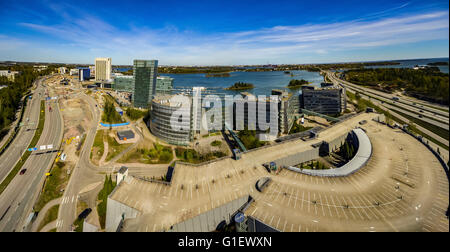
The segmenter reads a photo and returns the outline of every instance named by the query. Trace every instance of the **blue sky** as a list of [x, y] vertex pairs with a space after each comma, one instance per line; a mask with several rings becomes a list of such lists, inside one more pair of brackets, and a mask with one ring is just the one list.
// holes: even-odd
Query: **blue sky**
[[172, 0], [160, 1], [48, 1], [44, 0], [28, 1], [15, 0], [11, 1], [1, 0], [0, 15], [0, 60], [35, 61], [93, 64], [95, 57], [111, 57], [113, 64], [132, 64], [132, 59], [158, 59], [160, 65], [212, 65], [318, 63], [442, 57], [449, 57], [449, 1], [417, 0], [394, 1], [390, 0], [366, 1], [267, 1], [263, 0], [257, 1], [176, 1]]

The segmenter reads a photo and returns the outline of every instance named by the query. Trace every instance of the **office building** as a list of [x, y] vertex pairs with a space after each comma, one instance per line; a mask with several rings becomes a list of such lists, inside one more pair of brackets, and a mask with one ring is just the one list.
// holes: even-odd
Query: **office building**
[[106, 81], [110, 79], [111, 79], [111, 70], [112, 72], [111, 58], [96, 58], [95, 61], [95, 81]]
[[[134, 76], [120, 75], [115, 75], [113, 89], [120, 92], [129, 92], [133, 93], [134, 91], [133, 82]], [[156, 95], [159, 95], [170, 94], [173, 88], [173, 78], [165, 76], [161, 76], [163, 77], [157, 77], [156, 86]]]
[[[235, 100], [233, 106], [233, 118], [232, 116], [233, 125], [229, 125], [235, 130], [243, 130], [241, 129], [255, 130], [259, 136], [264, 134], [267, 130], [265, 127], [267, 127], [270, 129], [275, 129], [276, 132], [279, 132], [279, 111], [276, 113], [271, 113], [271, 104], [279, 109], [279, 105], [280, 101], [279, 97], [275, 99], [268, 97], [262, 101], [252, 94], [247, 92], [241, 92], [243, 99], [239, 100]], [[260, 115], [260, 110], [265, 112], [265, 116], [264, 114], [265, 122], [269, 125], [261, 125], [259, 124], [261, 113]], [[259, 108], [260, 104], [266, 107], [264, 108]], [[228, 117], [227, 120], [231, 120]]]
[[[173, 97], [171, 96], [159, 96], [152, 100], [151, 119], [149, 123], [150, 131], [159, 138], [171, 144], [180, 145], [188, 145], [192, 139], [191, 128], [192, 130], [191, 107], [191, 99], [188, 103], [174, 102], [169, 100]], [[185, 119], [181, 120], [176, 120], [171, 123], [171, 116], [176, 112]]]
[[94, 76], [95, 76], [95, 66], [89, 66], [90, 72], [91, 75]]
[[122, 75], [124, 76], [116, 76], [114, 79], [114, 83], [113, 88], [115, 91], [124, 92], [128, 92], [133, 93], [134, 91], [134, 86], [133, 88], [134, 82], [134, 77], [132, 76]]
[[301, 107], [308, 110], [318, 113], [330, 115], [337, 115], [343, 112], [346, 108], [345, 89], [338, 86], [328, 86], [322, 88], [306, 87], [302, 88], [301, 101]]
[[79, 82], [80, 81], [86, 81], [90, 79], [90, 69], [88, 68], [82, 68], [78, 69]]
[[279, 97], [280, 101], [278, 105], [279, 117], [279, 132], [281, 133], [288, 134], [293, 125], [295, 120], [299, 114], [299, 98], [298, 94], [290, 93], [286, 91], [274, 89], [272, 91], [272, 95], [276, 95]]
[[159, 76], [157, 77], [156, 86], [156, 93], [159, 94], [170, 94], [173, 88], [173, 78], [166, 76]]
[[78, 70], [80, 69], [75, 68], [74, 69], [70, 69], [69, 74], [71, 76], [76, 75], [80, 72]]
[[134, 90], [133, 95], [133, 104], [135, 107], [146, 108], [149, 106], [153, 97], [156, 93], [156, 84], [157, 74], [158, 60], [134, 60], [133, 69], [133, 86]]
[[41, 72], [43, 70], [45, 70], [49, 67], [46, 65], [34, 65], [34, 71]]

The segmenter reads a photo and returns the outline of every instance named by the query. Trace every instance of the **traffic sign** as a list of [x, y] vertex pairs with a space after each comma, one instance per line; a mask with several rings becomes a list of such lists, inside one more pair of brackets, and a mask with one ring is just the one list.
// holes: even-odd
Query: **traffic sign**
[[45, 150], [46, 148], [46, 146], [44, 144], [42, 147], [41, 145], [39, 149], [41, 150]]
[[47, 145], [47, 149], [53, 149], [53, 145], [51, 144], [52, 145]]
[[28, 151], [36, 151], [38, 149], [35, 147], [33, 148], [29, 148]]

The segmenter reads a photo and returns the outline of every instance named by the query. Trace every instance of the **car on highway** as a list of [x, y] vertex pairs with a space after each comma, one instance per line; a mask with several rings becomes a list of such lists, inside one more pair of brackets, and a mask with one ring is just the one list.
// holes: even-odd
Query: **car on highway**
[[22, 169], [19, 174], [21, 175], [26, 174], [24, 173], [28, 170], [26, 169]]

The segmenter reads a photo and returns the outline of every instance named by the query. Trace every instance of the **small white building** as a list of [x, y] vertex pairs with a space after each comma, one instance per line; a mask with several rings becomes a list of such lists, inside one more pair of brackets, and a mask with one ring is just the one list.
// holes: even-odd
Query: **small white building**
[[0, 70], [0, 76], [5, 76], [10, 81], [14, 81], [15, 79], [15, 75], [18, 75], [19, 73], [19, 71], [4, 70]]
[[72, 77], [74, 75], [78, 75], [78, 69], [76, 68], [72, 69], [71, 68], [69, 73]]
[[67, 72], [67, 68], [65, 67], [59, 67], [58, 69], [58, 73], [63, 74], [65, 74]]
[[116, 178], [116, 184], [119, 185], [122, 180], [127, 176], [128, 176], [128, 168], [124, 166], [122, 166], [117, 173]]

